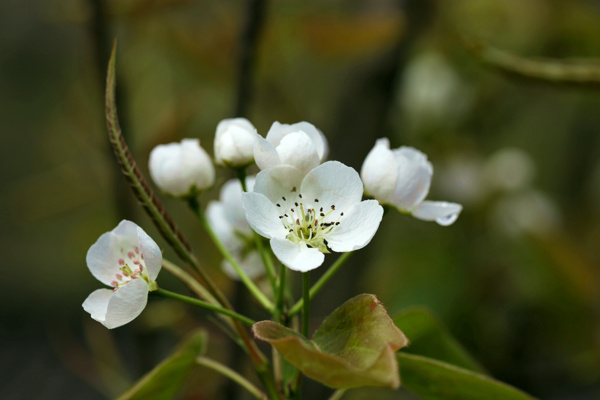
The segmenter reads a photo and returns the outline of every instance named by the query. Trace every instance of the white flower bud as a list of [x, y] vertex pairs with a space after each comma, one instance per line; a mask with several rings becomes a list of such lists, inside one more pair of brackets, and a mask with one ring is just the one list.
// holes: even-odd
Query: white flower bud
[[391, 150], [387, 138], [378, 140], [364, 161], [361, 171], [361, 175], [366, 192], [370, 194], [382, 204], [389, 204], [404, 212], [412, 214], [414, 217], [425, 220], [434, 220], [441, 225], [450, 225], [456, 220], [463, 207], [459, 204], [453, 203], [424, 201], [429, 191], [433, 169], [425, 154], [411, 147], [402, 147]]
[[254, 147], [257, 137], [257, 133], [255, 127], [245, 118], [223, 119], [217, 126], [214, 147], [214, 153], [216, 162], [220, 165], [231, 167], [244, 167], [254, 162]]
[[149, 167], [151, 177], [157, 186], [165, 193], [175, 197], [185, 197], [193, 195], [197, 192], [209, 188], [214, 183], [215, 177], [215, 170], [210, 158], [204, 149], [201, 148], [198, 139], [184, 139], [179, 143], [172, 143], [155, 147], [150, 154]]

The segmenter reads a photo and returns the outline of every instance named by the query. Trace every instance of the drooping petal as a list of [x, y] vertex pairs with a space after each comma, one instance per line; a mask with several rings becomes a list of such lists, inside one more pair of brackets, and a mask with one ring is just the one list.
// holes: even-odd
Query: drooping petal
[[277, 237], [273, 237], [270, 242], [272, 250], [279, 261], [287, 267], [295, 271], [306, 272], [318, 267], [324, 262], [324, 254], [315, 248], [310, 248], [303, 242], [294, 243], [289, 240]]
[[281, 164], [281, 161], [274, 145], [259, 135], [257, 134], [256, 142], [254, 145], [254, 157], [256, 165], [262, 170], [269, 169]]
[[[228, 210], [222, 202], [212, 201], [208, 205], [206, 211], [206, 216], [209, 224], [217, 236], [223, 243], [228, 250], [232, 252], [238, 250], [243, 247], [243, 242], [234, 233], [234, 227], [232, 226], [228, 217]], [[246, 227], [248, 227], [247, 222], [246, 223]], [[242, 206], [239, 207], [243, 210]]]
[[148, 284], [142, 279], [133, 279], [113, 293], [108, 302], [105, 320], [102, 324], [111, 329], [121, 326], [130, 322], [138, 316], [144, 309], [147, 303], [147, 299], [149, 290]]
[[431, 221], [435, 220], [439, 225], [446, 226], [450, 225], [456, 221], [462, 209], [462, 205], [455, 203], [439, 201], [424, 201], [417, 209], [412, 212], [412, 215], [417, 218], [424, 220]]
[[113, 293], [111, 289], [97, 289], [88, 296], [82, 305], [83, 309], [90, 314], [93, 319], [99, 322], [104, 324], [105, 319], [108, 306], [109, 300]]
[[275, 204], [281, 201], [282, 197], [289, 196], [293, 189], [295, 188], [299, 189], [304, 175], [301, 171], [294, 167], [287, 165], [282, 165], [259, 172], [256, 179], [253, 191], [264, 195]]
[[421, 203], [425, 198], [429, 191], [433, 169], [425, 154], [413, 148], [407, 147], [401, 147], [393, 151], [398, 172], [398, 176], [396, 186], [394, 192], [389, 199], [389, 203], [402, 210], [410, 210]]
[[158, 245], [154, 241], [143, 229], [138, 226], [137, 229], [137, 236], [140, 248], [147, 270], [149, 278], [155, 281], [162, 266], [162, 253]]
[[330, 248], [334, 251], [339, 252], [345, 252], [357, 250], [364, 247], [370, 242], [377, 230], [381, 221], [383, 214], [383, 209], [376, 200], [366, 200], [358, 204], [349, 210], [345, 212], [343, 217], [340, 221], [340, 225], [335, 227], [333, 231], [327, 235], [326, 239]]
[[362, 181], [359, 175], [354, 169], [336, 161], [328, 161], [310, 171], [302, 181], [301, 192], [309, 200], [318, 199], [320, 204], [326, 207], [334, 206], [338, 210], [345, 210], [350, 208], [361, 201], [363, 190], [363, 186]]
[[319, 165], [320, 161], [316, 147], [310, 137], [305, 132], [293, 132], [284, 137], [276, 148], [278, 154], [282, 164], [290, 165], [296, 167], [305, 174], [309, 172], [312, 169]]
[[366, 157], [361, 169], [361, 176], [367, 192], [382, 203], [387, 203], [395, 188], [398, 180], [398, 170], [394, 154], [389, 147], [389, 141], [386, 137], [377, 140], [375, 145]]
[[254, 192], [252, 193], [244, 193], [242, 199], [247, 221], [252, 228], [260, 235], [267, 238], [280, 237], [285, 237], [287, 232], [279, 218], [280, 214], [276, 206], [266, 197], [259, 193]]
[[[252, 233], [252, 232], [247, 223], [242, 204], [242, 188], [238, 179], [231, 179], [224, 184], [220, 193], [220, 202], [226, 210], [223, 215], [227, 220], [230, 230], [235, 230], [246, 233]], [[250, 193], [253, 189], [255, 179], [254, 177], [246, 177], [246, 187]]]

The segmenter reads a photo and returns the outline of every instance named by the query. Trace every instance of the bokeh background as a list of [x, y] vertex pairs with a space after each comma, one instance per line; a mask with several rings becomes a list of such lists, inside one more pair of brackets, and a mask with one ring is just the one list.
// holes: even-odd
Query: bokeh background
[[[156, 239], [169, 259], [178, 260], [132, 197], [109, 149], [103, 114], [104, 75], [112, 38], [119, 36], [117, 63], [120, 115], [130, 148], [145, 173], [149, 152], [155, 145], [196, 136], [211, 154], [216, 124], [223, 118], [246, 115], [264, 136], [273, 121], [289, 123], [307, 120], [323, 131], [330, 143], [330, 156], [358, 169], [377, 138], [388, 136], [393, 146], [410, 145], [427, 153], [435, 170], [430, 199], [461, 202], [465, 209], [455, 225], [445, 227], [389, 212], [371, 245], [356, 254], [313, 303], [314, 325], [350, 296], [365, 292], [376, 293], [392, 315], [409, 306], [426, 305], [442, 319], [452, 333], [496, 377], [544, 399], [600, 399], [600, 288], [599, 284], [600, 202], [600, 91], [591, 85], [558, 85], [515, 77], [486, 66], [464, 46], [465, 37], [526, 57], [600, 59], [600, 2], [589, 0], [320, 1], [80, 0], [7, 0], [0, 2], [0, 192], [2, 275], [0, 282], [0, 397], [4, 399], [112, 399], [166, 355], [186, 332], [202, 326], [210, 332], [209, 354], [244, 371], [248, 366], [228, 350], [230, 343], [201, 312], [166, 300], [154, 299], [139, 319], [112, 332], [90, 319], [80, 306], [89, 293], [100, 286], [85, 267], [85, 252], [101, 233], [110, 230], [123, 218], [134, 220]], [[245, 300], [245, 293], [219, 270], [220, 257], [183, 203], [161, 198], [219, 284], [242, 301], [256, 319], [262, 316]], [[235, 389], [211, 373], [200, 369], [187, 381], [183, 399], [233, 398]], [[380, 390], [348, 392], [348, 398], [412, 398]], [[159, 284], [168, 289], [186, 291], [164, 271]], [[202, 195], [203, 203], [218, 196], [218, 187]], [[219, 169], [219, 184], [232, 177], [228, 170]], [[325, 398], [328, 392], [313, 386], [313, 398]], [[240, 54], [247, 50], [251, 56], [246, 67]]]

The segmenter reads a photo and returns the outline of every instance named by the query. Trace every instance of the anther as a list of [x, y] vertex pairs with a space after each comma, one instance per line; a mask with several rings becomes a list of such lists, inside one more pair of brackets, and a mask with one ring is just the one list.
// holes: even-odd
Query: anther
[[276, 205], [277, 207], [281, 207], [281, 206], [278, 202]]
[[341, 211], [340, 216], [343, 216], [345, 214], [342, 212]]
[[283, 195], [282, 198], [284, 201], [287, 201], [285, 197]]
[[289, 217], [288, 214], [284, 214], [285, 217]]
[[300, 223], [299, 219], [296, 219], [296, 224], [299, 225], [300, 225]]
[[293, 233], [293, 229], [289, 229], [290, 234], [292, 231]]
[[339, 223], [341, 222], [336, 222], [335, 224], [336, 226], [341, 224]]
[[315, 202], [319, 202], [319, 200], [315, 198], [314, 200]]
[[294, 186], [291, 191], [294, 192], [296, 192], [297, 188]]
[[292, 212], [296, 211], [292, 208], [292, 209], [289, 210]]
[[323, 207], [321, 207], [320, 210], [320, 212], [323, 212]]
[[299, 192], [299, 197], [302, 198], [302, 194], [300, 193]]
[[325, 215], [322, 211], [320, 214], [321, 217], [324, 217]]
[[279, 216], [279, 219], [283, 219], [283, 216]]
[[334, 210], [335, 210], [335, 205], [331, 205], [331, 209]]
[[296, 202], [294, 203], [297, 208], [299, 206], [298, 202]]

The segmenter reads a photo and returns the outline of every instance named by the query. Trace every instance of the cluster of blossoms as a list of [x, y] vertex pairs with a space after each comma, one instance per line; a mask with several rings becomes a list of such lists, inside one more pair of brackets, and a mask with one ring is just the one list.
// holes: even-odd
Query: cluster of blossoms
[[[456, 203], [424, 201], [430, 186], [433, 170], [425, 155], [417, 150], [407, 147], [390, 150], [388, 139], [379, 139], [364, 161], [361, 173], [337, 161], [326, 161], [328, 146], [324, 135], [310, 123], [304, 122], [289, 125], [274, 122], [265, 138], [261, 137], [249, 120], [238, 118], [221, 121], [218, 125], [214, 145], [214, 155], [217, 165], [243, 170], [254, 162], [261, 171], [256, 175], [245, 180], [245, 193], [239, 181], [229, 181], [222, 188], [219, 201], [209, 203], [206, 213], [208, 221], [216, 235], [250, 278], [257, 277], [265, 270], [255, 246], [254, 232], [269, 240], [272, 251], [279, 261], [289, 269], [305, 272], [321, 266], [326, 254], [332, 252], [347, 252], [361, 249], [369, 243], [377, 231], [383, 215], [383, 203], [423, 220], [435, 220], [441, 225], [449, 225], [455, 221], [462, 207]], [[114, 289], [103, 289], [92, 293], [84, 303], [84, 307], [94, 318], [110, 328], [129, 322], [141, 312], [146, 304], [148, 291], [157, 289], [155, 280], [161, 265], [161, 255], [157, 245], [133, 222], [123, 221], [116, 229], [101, 236], [88, 253], [87, 263], [93, 275]], [[214, 183], [215, 169], [207, 153], [201, 148], [198, 140], [185, 139], [180, 143], [157, 146], [151, 153], [149, 165], [151, 176], [161, 191], [171, 196], [183, 198], [195, 197]], [[237, 274], [227, 261], [222, 265], [227, 274], [235, 278]], [[374, 199], [361, 200], [365, 192]]]

